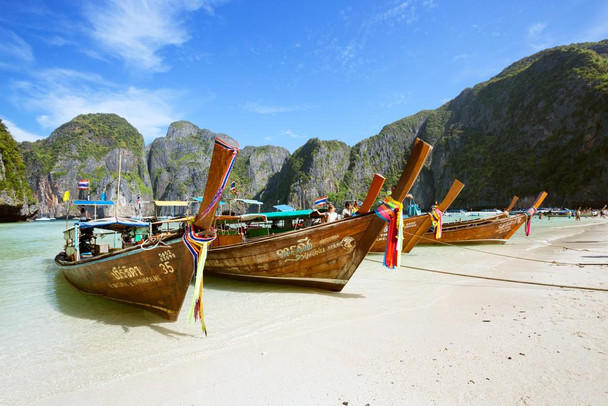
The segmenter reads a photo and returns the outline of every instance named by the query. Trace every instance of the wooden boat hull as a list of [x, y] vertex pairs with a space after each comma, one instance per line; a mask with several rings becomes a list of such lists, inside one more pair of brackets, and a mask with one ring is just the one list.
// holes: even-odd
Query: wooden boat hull
[[348, 281], [370, 248], [360, 244], [361, 239], [376, 215], [370, 213], [333, 222], [314, 226], [292, 232], [265, 237], [259, 237], [243, 243], [222, 246], [209, 249], [205, 265], [205, 273], [229, 278], [291, 284], [335, 291], [340, 291]]
[[104, 297], [113, 300], [127, 303], [150, 311], [172, 322], [177, 319], [193, 274], [193, 259], [179, 236], [167, 242], [168, 246], [161, 245], [145, 250], [138, 246], [80, 261], [66, 261], [62, 253], [56, 256], [55, 261], [62, 271], [66, 279], [81, 292]]
[[446, 225], [442, 230], [442, 235], [438, 241], [432, 232], [427, 232], [420, 241], [418, 245], [458, 244], [503, 244], [525, 223], [526, 217], [524, 214], [518, 214], [513, 216], [501, 215], [489, 218], [471, 221], [458, 222], [456, 225]]
[[[282, 234], [258, 238], [242, 243], [210, 248], [205, 262], [205, 273], [239, 279], [284, 283], [338, 291], [342, 290], [371, 248], [384, 226], [384, 221], [372, 212], [359, 215]], [[398, 182], [393, 191], [394, 198], [399, 201], [403, 200], [417, 178], [432, 147], [418, 138], [414, 144], [410, 157]]]

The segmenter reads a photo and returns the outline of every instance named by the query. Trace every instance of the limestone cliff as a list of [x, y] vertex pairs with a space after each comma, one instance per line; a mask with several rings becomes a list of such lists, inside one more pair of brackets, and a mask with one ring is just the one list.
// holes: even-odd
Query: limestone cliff
[[[563, 46], [543, 51], [515, 63], [493, 78], [461, 93], [458, 97], [433, 111], [425, 111], [385, 126], [379, 135], [363, 141], [352, 149], [361, 151], [360, 156], [351, 158], [351, 173], [368, 177], [373, 167], [380, 167], [388, 158], [383, 152], [408, 148], [413, 137], [419, 137], [434, 145], [432, 156], [415, 189], [419, 201], [426, 207], [443, 196], [454, 178], [462, 180], [467, 185], [453, 206], [460, 207], [504, 207], [513, 195], [519, 195], [524, 207], [542, 190], [550, 192], [546, 204], [556, 206], [603, 205], [608, 195], [608, 70], [608, 40], [597, 43]], [[379, 154], [384, 157], [377, 162], [364, 163]], [[400, 162], [390, 162], [396, 168], [402, 168]], [[352, 187], [358, 182], [351, 182], [347, 187]]]
[[26, 169], [19, 150], [18, 145], [6, 128], [0, 119], [0, 222], [19, 221], [28, 219], [36, 214], [35, 201], [34, 195], [26, 180]]
[[159, 200], [183, 200], [193, 196], [203, 196], [213, 149], [213, 142], [217, 134], [205, 129], [201, 129], [189, 122], [180, 121], [171, 124], [165, 137], [155, 139], [148, 147], [147, 160], [154, 197]]
[[[39, 210], [43, 213], [59, 217], [66, 215], [67, 205], [61, 203], [64, 192], [69, 190], [72, 200], [83, 199], [98, 200], [104, 192], [107, 199], [119, 202], [119, 215], [126, 216], [140, 214], [137, 205], [137, 195], [144, 202], [152, 199], [152, 191], [144, 154], [144, 141], [140, 133], [124, 119], [114, 114], [88, 114], [78, 116], [71, 121], [59, 127], [46, 139], [34, 142], [25, 142], [20, 145], [27, 167], [28, 181], [37, 194]], [[77, 190], [78, 181], [88, 178], [90, 185], [90, 190]], [[121, 170], [120, 195], [117, 199], [119, 169], [119, 157], [121, 157]], [[97, 216], [114, 215], [114, 211], [99, 209]]]
[[339, 204], [344, 197], [344, 193], [340, 193], [340, 186], [344, 179], [349, 161], [350, 148], [344, 143], [339, 141], [324, 141], [314, 138], [295, 151], [282, 168], [270, 181], [267, 188], [261, 195], [261, 199], [265, 202], [267, 207], [279, 203], [283, 204], [288, 203], [297, 208], [310, 208], [315, 199], [324, 195], [330, 195], [331, 200]]

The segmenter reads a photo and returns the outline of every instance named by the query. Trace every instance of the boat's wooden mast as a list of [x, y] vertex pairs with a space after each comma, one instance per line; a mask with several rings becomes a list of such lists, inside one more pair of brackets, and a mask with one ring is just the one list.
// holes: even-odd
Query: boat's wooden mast
[[[443, 200], [438, 206], [439, 210], [445, 213], [464, 187], [463, 183], [456, 179], [453, 183], [450, 189]], [[421, 238], [429, 229], [433, 220], [427, 214], [427, 217], [422, 224], [415, 233], [414, 235], [403, 248], [401, 252], [409, 253], [418, 243]]]
[[518, 200], [518, 196], [514, 196], [511, 202], [507, 208], [506, 207], [505, 212], [510, 212], [513, 208], [517, 202]]
[[540, 206], [547, 196], [547, 192], [546, 191], [542, 191], [537, 197], [532, 207], [534, 207], [536, 210]]
[[194, 224], [198, 229], [205, 230], [209, 229], [212, 225], [216, 209], [227, 182], [231, 170], [239, 148], [239, 144], [235, 140], [217, 137], [215, 143], [204, 194], [197, 216], [195, 217]]
[[120, 203], [120, 193], [121, 173], [122, 154], [122, 150], [119, 150], [118, 174], [117, 193], [117, 197], [115, 205], [115, 217], [119, 217], [119, 207], [118, 207]]
[[[426, 160], [433, 147], [420, 139], [416, 139], [410, 157], [402, 174], [397, 184], [394, 188], [391, 195], [394, 200], [402, 201], [410, 190], [418, 176]], [[364, 235], [358, 244], [357, 251], [353, 260], [354, 270], [352, 266], [346, 270], [346, 273], [352, 274], [362, 259], [367, 254], [386, 224], [384, 220], [376, 216], [366, 230]]]
[[378, 174], [374, 174], [371, 184], [366, 197], [359, 210], [359, 213], [362, 214], [367, 213], [371, 208], [373, 204], [376, 200], [381, 190], [383, 185], [384, 185], [385, 179], [382, 175]]

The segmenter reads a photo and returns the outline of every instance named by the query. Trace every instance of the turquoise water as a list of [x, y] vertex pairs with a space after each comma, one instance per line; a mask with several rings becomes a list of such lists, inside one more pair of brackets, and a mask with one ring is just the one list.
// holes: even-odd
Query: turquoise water
[[[397, 271], [387, 272], [381, 266], [369, 265], [356, 273], [342, 293], [331, 293], [279, 285], [248, 283], [205, 278], [205, 311], [209, 336], [205, 338], [199, 327], [189, 322], [187, 317], [190, 291], [177, 323], [167, 322], [144, 310], [80, 293], [69, 284], [54, 265], [53, 258], [62, 249], [65, 221], [57, 220], [46, 222], [0, 224], [0, 404], [28, 404], [62, 394], [82, 390], [104, 382], [184, 362], [208, 352], [220, 351], [227, 345], [245, 345], [258, 335], [275, 331], [294, 330], [311, 318], [331, 318], [333, 313], [350, 313], [376, 306], [379, 312], [384, 307], [383, 296], [387, 294], [385, 279], [399, 276]], [[526, 239], [521, 228], [507, 245], [487, 248], [499, 252], [523, 252], [566, 234], [572, 234], [572, 227], [605, 220], [584, 219], [582, 224], [566, 218], [555, 218], [549, 221], [535, 219], [532, 225], [532, 235]], [[430, 247], [419, 247], [403, 258], [403, 263], [434, 265], [441, 269], [450, 269], [455, 259], [466, 255]], [[482, 269], [485, 263], [471, 264]]]

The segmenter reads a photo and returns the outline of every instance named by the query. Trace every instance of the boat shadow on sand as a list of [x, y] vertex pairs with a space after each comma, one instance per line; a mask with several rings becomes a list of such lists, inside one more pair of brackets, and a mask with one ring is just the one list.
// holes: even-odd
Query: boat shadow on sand
[[265, 280], [266, 281], [243, 280], [241, 276], [238, 280], [223, 276], [221, 277], [209, 275], [204, 275], [204, 282], [205, 289], [221, 291], [230, 291], [242, 293], [266, 293], [289, 294], [305, 294], [322, 295], [339, 298], [350, 299], [356, 299], [365, 298], [364, 294], [357, 293], [337, 292], [301, 286], [286, 284], [279, 281]]
[[[111, 301], [97, 296], [84, 294], [76, 290], [65, 278], [60, 271], [54, 269], [48, 273], [52, 276], [52, 282], [55, 293], [52, 304], [58, 311], [67, 316], [83, 319], [94, 320], [103, 324], [121, 326], [126, 334], [131, 328], [148, 327], [154, 331], [169, 337], [185, 336], [196, 337], [196, 334], [187, 334], [171, 328], [165, 327], [173, 324], [148, 311], [115, 301]], [[48, 268], [54, 268], [50, 264]]]
[[[53, 263], [49, 263], [48, 271], [55, 294], [52, 303], [55, 308], [66, 316], [97, 321], [104, 324], [121, 326], [126, 333], [131, 328], [146, 326], [159, 333], [169, 336], [194, 336], [165, 327], [173, 324], [150, 312], [142, 309], [98, 296], [84, 294], [75, 289], [55, 267]], [[353, 299], [364, 298], [366, 295], [355, 293], [333, 292], [304, 287], [252, 281], [233, 280], [221, 277], [204, 276], [204, 290], [227, 291], [245, 294], [275, 293], [280, 294], [306, 294], [323, 295], [343, 299]], [[187, 306], [190, 298], [190, 290], [183, 307]], [[184, 316], [182, 307], [181, 320]]]

